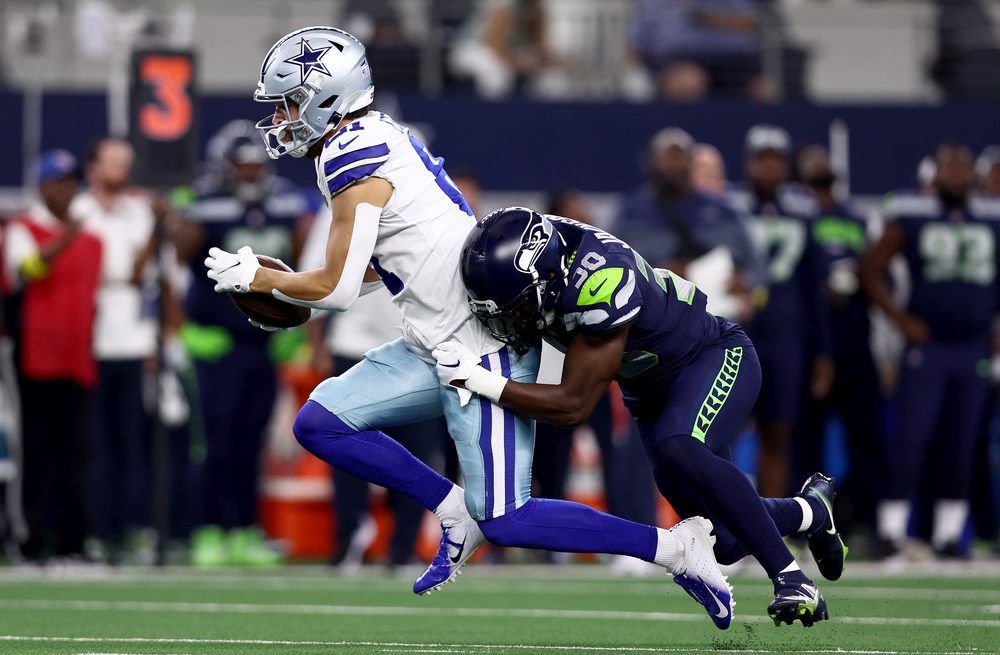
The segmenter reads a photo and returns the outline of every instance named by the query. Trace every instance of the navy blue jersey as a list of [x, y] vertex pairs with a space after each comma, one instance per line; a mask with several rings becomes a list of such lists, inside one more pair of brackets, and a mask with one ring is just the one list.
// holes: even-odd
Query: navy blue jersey
[[185, 308], [188, 319], [198, 324], [220, 326], [228, 329], [233, 337], [241, 341], [264, 342], [268, 339], [268, 333], [252, 326], [233, 305], [214, 291], [214, 282], [206, 276], [203, 262], [211, 247], [218, 247], [229, 252], [235, 252], [244, 245], [249, 245], [255, 253], [268, 255], [282, 260], [294, 267], [292, 259], [295, 227], [296, 223], [307, 211], [306, 197], [284, 178], [270, 177], [262, 185], [260, 201], [243, 201], [233, 192], [211, 178], [204, 178], [194, 184], [198, 199], [185, 210], [185, 218], [202, 226], [204, 236], [202, 251], [191, 259], [192, 283], [185, 300]]
[[655, 269], [627, 244], [608, 233], [561, 217], [548, 216], [572, 252], [568, 288], [563, 291], [558, 312], [562, 321], [546, 335], [556, 346], [565, 349], [575, 334], [607, 335], [629, 325], [623, 359], [616, 377], [630, 406], [645, 397], [658, 396], [666, 383], [707, 346], [711, 345], [730, 335], [749, 343], [738, 327], [706, 312], [706, 295], [686, 280], [664, 269]]
[[858, 274], [859, 259], [867, 245], [867, 225], [865, 219], [848, 203], [837, 203], [832, 207], [823, 209], [813, 224], [813, 238], [824, 257], [827, 268], [826, 289], [831, 302], [831, 317], [838, 351], [860, 347], [867, 349], [870, 327], [867, 301], [861, 289]]
[[934, 340], [951, 341], [984, 338], [990, 333], [993, 318], [997, 310], [998, 291], [997, 280], [997, 244], [1000, 225], [1000, 199], [971, 199], [967, 209], [945, 209], [937, 198], [914, 192], [901, 192], [888, 196], [884, 205], [884, 217], [902, 228], [905, 240], [904, 253], [913, 285], [907, 309], [927, 322]]
[[807, 343], [815, 350], [828, 353], [832, 347], [824, 284], [826, 275], [826, 259], [812, 236], [818, 208], [813, 198], [803, 190], [791, 185], [781, 187], [774, 201], [762, 201], [750, 194], [733, 197], [733, 204], [750, 216], [751, 230], [766, 259], [768, 292], [766, 304], [758, 311], [748, 329], [755, 341], [778, 343]]

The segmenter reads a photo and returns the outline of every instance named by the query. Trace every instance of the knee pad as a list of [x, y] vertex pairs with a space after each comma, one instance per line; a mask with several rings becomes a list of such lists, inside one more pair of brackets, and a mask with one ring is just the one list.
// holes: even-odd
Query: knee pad
[[357, 433], [357, 431], [351, 428], [335, 415], [327, 410], [320, 404], [310, 399], [299, 411], [293, 424], [293, 433], [300, 445], [314, 455], [319, 444], [326, 439], [335, 438]]

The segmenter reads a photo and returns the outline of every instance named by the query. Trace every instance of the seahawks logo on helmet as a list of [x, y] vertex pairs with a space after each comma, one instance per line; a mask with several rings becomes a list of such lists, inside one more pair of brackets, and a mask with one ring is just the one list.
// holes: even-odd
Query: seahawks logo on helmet
[[547, 228], [546, 222], [538, 215], [529, 222], [522, 234], [520, 247], [515, 255], [514, 265], [517, 270], [524, 273], [535, 275], [537, 271], [535, 265], [552, 236], [551, 231]]

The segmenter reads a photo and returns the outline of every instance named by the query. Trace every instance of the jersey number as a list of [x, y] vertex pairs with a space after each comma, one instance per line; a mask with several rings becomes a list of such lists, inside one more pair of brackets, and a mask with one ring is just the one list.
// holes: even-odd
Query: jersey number
[[958, 281], [984, 285], [992, 283], [995, 276], [995, 244], [993, 232], [988, 226], [973, 224], [951, 224], [933, 223], [924, 226], [919, 233], [919, 250], [923, 263], [923, 275], [928, 282]]
[[779, 284], [788, 281], [792, 276], [801, 259], [805, 249], [807, 236], [805, 226], [799, 221], [768, 216], [758, 217], [753, 221], [753, 233], [761, 248], [768, 258], [768, 276], [770, 282]]

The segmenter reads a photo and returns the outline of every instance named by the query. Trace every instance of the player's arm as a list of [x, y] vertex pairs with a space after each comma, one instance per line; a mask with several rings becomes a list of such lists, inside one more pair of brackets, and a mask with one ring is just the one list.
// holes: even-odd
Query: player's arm
[[871, 301], [889, 316], [898, 325], [910, 343], [921, 343], [930, 338], [929, 330], [922, 320], [910, 314], [894, 300], [891, 289], [887, 281], [887, 274], [891, 260], [905, 249], [905, 235], [901, 225], [892, 222], [887, 224], [880, 238], [866, 250], [860, 260], [859, 275], [862, 288]]
[[[332, 203], [332, 219], [326, 247], [325, 264], [321, 267], [300, 272], [283, 272], [257, 266], [255, 255], [248, 250], [229, 256], [239, 260], [227, 277], [226, 259], [219, 260], [220, 255], [211, 253], [206, 263], [211, 268], [209, 276], [219, 281], [216, 290], [228, 291], [232, 285], [237, 292], [244, 283], [249, 291], [273, 294], [284, 301], [316, 309], [343, 310], [351, 306], [359, 295], [376, 242], [380, 216], [393, 191], [391, 184], [380, 178], [371, 177], [353, 184], [334, 196]], [[236, 270], [238, 266], [246, 267], [243, 271]], [[247, 269], [252, 269], [252, 278]]]
[[527, 384], [510, 380], [504, 385], [499, 404], [553, 425], [574, 426], [585, 422], [611, 382], [622, 361], [628, 330], [627, 326], [613, 333], [599, 336], [582, 334], [576, 336], [571, 342], [566, 354], [561, 382], [557, 384]]

